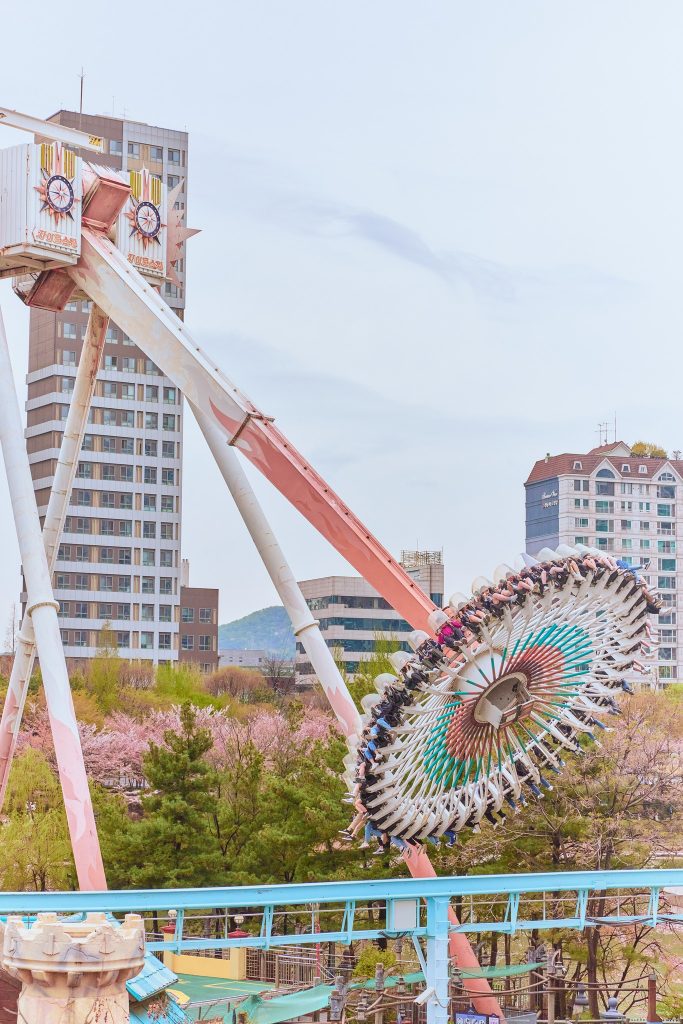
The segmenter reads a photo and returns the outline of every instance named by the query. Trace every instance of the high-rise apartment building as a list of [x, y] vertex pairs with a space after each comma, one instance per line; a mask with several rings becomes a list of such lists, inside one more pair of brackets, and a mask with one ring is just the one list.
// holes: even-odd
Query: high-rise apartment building
[[[399, 640], [402, 649], [410, 649], [404, 638], [413, 628], [375, 589], [359, 576], [334, 576], [303, 581], [299, 585], [310, 608], [319, 622], [322, 636], [348, 675], [357, 673], [361, 664], [372, 656], [376, 649], [378, 637]], [[444, 569], [441, 551], [403, 551], [401, 564], [408, 573], [439, 607], [444, 603]], [[312, 684], [315, 680], [313, 669], [301, 643], [297, 641], [295, 665], [297, 684]]]
[[[61, 544], [54, 579], [66, 656], [72, 659], [89, 658], [98, 650], [98, 634], [109, 623], [123, 657], [163, 662], [179, 659], [181, 504], [181, 469], [183, 418], [182, 397], [177, 388], [113, 322], [108, 329], [102, 364]], [[26, 438], [39, 511], [45, 513], [89, 311], [89, 303], [77, 299], [59, 313], [31, 308]], [[103, 138], [104, 152], [96, 162], [126, 173], [146, 168], [172, 188], [184, 181], [177, 208], [185, 210], [187, 184], [188, 134], [112, 117], [83, 115], [62, 109], [50, 119]], [[185, 304], [185, 253], [176, 266], [180, 285], [164, 283], [162, 294], [181, 319]], [[92, 154], [78, 154], [92, 160]]]
[[548, 456], [536, 462], [526, 482], [526, 551], [535, 556], [543, 547], [555, 548], [560, 544], [583, 544], [601, 549], [632, 564], [643, 566], [642, 575], [652, 589], [658, 591], [664, 605], [658, 621], [659, 644], [652, 661], [653, 679], [664, 684], [681, 679], [683, 652], [677, 629], [678, 611], [683, 612], [683, 561], [679, 567], [676, 547], [683, 535], [683, 505], [677, 505], [677, 489], [683, 485], [683, 460], [634, 455], [626, 443], [616, 442], [598, 447], [586, 453]]

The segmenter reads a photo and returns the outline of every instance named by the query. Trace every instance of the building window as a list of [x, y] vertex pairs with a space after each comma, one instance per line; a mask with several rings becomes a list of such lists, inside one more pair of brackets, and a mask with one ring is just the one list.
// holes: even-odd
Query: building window
[[150, 430], [154, 430], [158, 429], [158, 414], [156, 413], [147, 412], [145, 415], [145, 429]]
[[676, 495], [676, 487], [672, 484], [661, 484], [657, 486], [657, 498], [673, 499]]
[[672, 590], [676, 588], [676, 578], [669, 576], [659, 576], [657, 585], [658, 589], [663, 590], [665, 589]]
[[661, 504], [657, 503], [657, 516], [668, 516], [672, 517], [675, 516], [675, 505], [667, 504]]
[[595, 523], [596, 532], [614, 532], [614, 525], [613, 520], [601, 519], [596, 519], [596, 525]]
[[150, 539], [154, 539], [156, 536], [156, 523], [152, 521], [145, 521], [143, 524], [143, 538]]
[[582, 517], [575, 517], [574, 523], [576, 528], [588, 528], [589, 524], [588, 518]]
[[159, 607], [159, 622], [172, 622], [172, 606], [167, 604], [160, 604]]
[[150, 146], [149, 153], [150, 151], [150, 160], [157, 162], [161, 162], [163, 159], [163, 148], [160, 146]]
[[145, 466], [144, 469], [144, 484], [157, 484], [157, 471], [156, 467]]
[[121, 156], [123, 151], [122, 141], [117, 139], [110, 139], [109, 142], [109, 150], [110, 154], [114, 155]]
[[118, 548], [118, 565], [131, 565], [131, 548]]
[[113, 608], [112, 604], [106, 603], [98, 603], [98, 618], [105, 620], [111, 620], [113, 613]]
[[161, 475], [161, 481], [162, 485], [167, 486], [174, 486], [175, 482], [175, 470], [172, 468], [162, 468]]
[[159, 648], [163, 650], [171, 650], [171, 633], [167, 632], [159, 632]]
[[189, 651], [194, 650], [194, 636], [190, 635], [181, 635], [181, 646], [182, 650]]
[[171, 459], [175, 457], [175, 442], [171, 441], [162, 441], [162, 457], [165, 458], [171, 458]]
[[100, 493], [100, 507], [105, 508], [115, 508], [116, 504], [116, 496], [114, 492], [104, 492], [104, 491]]
[[86, 545], [77, 545], [75, 548], [75, 561], [87, 563], [90, 562], [90, 547]]
[[578, 471], [582, 470], [582, 462], [579, 460], [575, 460], [573, 464], [573, 469], [574, 471]]
[[119, 508], [122, 510], [132, 510], [132, 494], [128, 493], [123, 493], [119, 495]]
[[200, 635], [199, 640], [199, 650], [204, 652], [211, 651], [212, 648], [211, 637], [210, 635]]
[[158, 402], [158, 386], [154, 385], [145, 385], [145, 401], [150, 402]]
[[87, 574], [76, 573], [75, 576], [75, 589], [80, 590], [90, 590], [90, 576]]
[[152, 360], [146, 358], [145, 363], [145, 373], [148, 375], [160, 375], [160, 370]]
[[87, 602], [75, 602], [74, 607], [74, 618], [84, 619], [88, 618], [89, 611], [89, 607]]
[[93, 464], [89, 462], [80, 462], [79, 460], [76, 476], [82, 479], [91, 479], [93, 476]]
[[167, 185], [169, 190], [175, 188], [180, 182], [180, 175], [170, 174], [167, 177]]
[[140, 644], [141, 648], [147, 650], [152, 649], [154, 645], [153, 640], [153, 632], [143, 631], [140, 634]]
[[143, 603], [141, 606], [141, 620], [146, 621], [154, 621], [154, 604], [147, 604]]
[[160, 526], [160, 535], [162, 540], [173, 540], [173, 524], [164, 522], [162, 522]]
[[163, 389], [163, 400], [164, 404], [176, 404], [176, 391], [175, 387], [169, 387], [165, 386]]
[[75, 378], [63, 377], [60, 379], [61, 385], [61, 393], [66, 394], [71, 394], [74, 388]]
[[93, 501], [92, 491], [78, 489], [75, 493], [76, 505], [85, 506], [92, 506], [92, 499]]
[[629, 463], [626, 463], [622, 464], [621, 469], [622, 474], [627, 474], [631, 472]]
[[163, 430], [168, 431], [175, 431], [176, 427], [176, 416], [173, 414], [164, 413], [163, 416]]
[[109, 575], [99, 575], [99, 589], [102, 591], [113, 591], [113, 576]]
[[121, 367], [123, 371], [136, 373], [137, 367], [136, 358], [131, 356], [125, 356], [121, 358]]
[[118, 591], [122, 593], [131, 593], [131, 576], [118, 576]]
[[677, 667], [674, 663], [674, 665], [661, 665], [658, 670], [659, 674], [659, 678], [663, 680], [676, 678], [677, 674]]
[[114, 560], [114, 549], [111, 547], [101, 547], [100, 550], [100, 562], [104, 564], [113, 564]]
[[155, 593], [154, 577], [148, 576], [143, 576], [142, 578], [141, 587], [142, 593], [149, 594]]
[[675, 648], [669, 647], [659, 647], [658, 654], [659, 660], [664, 661], [673, 661], [676, 655], [675, 652]]
[[135, 158], [139, 158], [140, 154], [140, 147], [139, 143], [129, 141], [127, 147], [127, 151], [128, 155]]
[[173, 496], [163, 495], [161, 497], [161, 511], [167, 513], [174, 513], [174, 500]]
[[168, 163], [175, 164], [179, 165], [181, 161], [181, 155], [179, 149], [168, 148]]
[[596, 493], [601, 495], [612, 496], [615, 494], [615, 487], [614, 483], [610, 482], [600, 481], [596, 481]]
[[130, 633], [127, 631], [117, 631], [116, 636], [117, 648], [130, 648]]
[[145, 493], [143, 496], [143, 511], [156, 511], [156, 495], [154, 494]]
[[120, 427], [134, 427], [134, 412], [131, 410], [122, 410], [120, 416]]
[[621, 530], [632, 530], [632, 521], [627, 519], [621, 519]]
[[153, 566], [156, 564], [155, 559], [155, 553], [154, 549], [143, 549], [142, 554], [142, 562], [143, 566]]
[[172, 550], [162, 549], [160, 552], [160, 557], [159, 566], [167, 568], [173, 568], [173, 554]]
[[100, 522], [100, 535], [107, 536], [113, 536], [115, 531], [114, 528], [114, 520], [110, 519], [101, 519]]
[[665, 572], [676, 572], [676, 558], [660, 558], [658, 561], [658, 570]]
[[647, 467], [648, 466], [640, 464], [642, 465], [639, 465], [638, 470], [639, 474], [646, 475], [647, 473]]
[[146, 439], [144, 446], [144, 453], [146, 457], [153, 458], [157, 458], [158, 448], [158, 444], [156, 440], [150, 440]]
[[195, 617], [195, 612], [194, 608], [188, 607], [182, 607], [181, 614], [181, 621], [184, 623], [194, 623]]
[[119, 620], [130, 620], [130, 604], [126, 603], [119, 603], [117, 606], [117, 613], [116, 618]]
[[58, 617], [70, 617], [70, 602], [66, 601], [59, 601]]
[[164, 577], [160, 577], [160, 593], [167, 595], [172, 594], [172, 578]]
[[74, 646], [83, 648], [88, 646], [88, 632], [84, 630], [74, 630]]

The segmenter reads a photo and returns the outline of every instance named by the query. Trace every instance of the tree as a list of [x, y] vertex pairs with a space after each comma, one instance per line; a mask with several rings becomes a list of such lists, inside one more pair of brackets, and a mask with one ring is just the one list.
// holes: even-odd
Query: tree
[[668, 453], [664, 448], [654, 443], [642, 441], [636, 441], [631, 447], [632, 455], [659, 458], [668, 458]]
[[86, 680], [86, 686], [92, 693], [102, 711], [107, 714], [116, 708], [119, 704], [119, 683], [120, 663], [115, 635], [109, 623], [105, 623], [99, 632], [98, 639], [98, 651], [96, 656], [89, 665]]
[[179, 730], [166, 730], [161, 746], [152, 742], [143, 758], [143, 770], [153, 794], [143, 798], [144, 818], [125, 829], [117, 843], [114, 838], [109, 849], [115, 871], [124, 873], [127, 887], [203, 886], [216, 883], [220, 878], [221, 858], [212, 822], [216, 776], [206, 757], [212, 746], [210, 730], [198, 725], [196, 711], [188, 702], [180, 708]]
[[237, 666], [225, 666], [208, 675], [205, 680], [206, 691], [215, 696], [228, 696], [233, 699], [244, 703], [257, 701], [265, 689], [265, 680], [263, 676], [258, 670]]
[[5, 803], [7, 822], [2, 828], [2, 843], [0, 847], [0, 888], [7, 890], [31, 890], [66, 889], [75, 887], [75, 872], [60, 785], [46, 758], [39, 750], [27, 749], [16, 758], [11, 771]]
[[268, 685], [278, 694], [282, 696], [291, 694], [295, 687], [294, 665], [292, 661], [282, 656], [274, 655], [269, 655], [264, 659], [262, 670]]
[[[640, 694], [622, 703], [623, 715], [613, 731], [603, 735], [602, 745], [588, 745], [580, 758], [571, 758], [552, 792], [542, 801], [530, 803], [518, 816], [508, 812], [506, 826], [497, 830], [483, 829], [479, 835], [469, 836], [459, 849], [439, 853], [439, 868], [449, 874], [472, 870], [496, 873], [559, 870], [603, 870], [664, 864], [667, 855], [673, 858], [681, 847], [683, 832], [683, 796], [679, 781], [683, 767], [680, 750], [683, 733], [683, 705], [667, 696]], [[665, 959], [658, 933], [642, 924], [611, 930], [596, 923], [577, 938], [575, 933], [560, 933], [554, 938], [565, 945], [576, 961], [576, 977], [585, 976], [589, 983], [608, 982], [615, 996], [644, 980], [653, 964]], [[600, 891], [589, 900], [588, 917], [596, 920], [615, 911], [617, 897]], [[599, 1011], [597, 989], [589, 987], [591, 1017], [597, 1017]], [[491, 915], [500, 914], [500, 906], [491, 905]]]

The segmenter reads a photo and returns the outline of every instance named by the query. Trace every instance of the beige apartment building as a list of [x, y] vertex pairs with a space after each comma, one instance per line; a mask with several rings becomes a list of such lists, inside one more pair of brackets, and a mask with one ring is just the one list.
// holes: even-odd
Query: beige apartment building
[[683, 563], [679, 566], [677, 546], [683, 539], [683, 505], [677, 504], [678, 488], [683, 486], [683, 463], [677, 450], [673, 459], [636, 456], [623, 441], [597, 447], [585, 453], [565, 453], [536, 461], [526, 482], [526, 551], [535, 556], [542, 547], [581, 543], [596, 547], [633, 564], [643, 566], [642, 573], [651, 588], [658, 591], [664, 606], [658, 618], [658, 645], [651, 658], [649, 677], [637, 676], [636, 681], [664, 685], [680, 679], [683, 673], [683, 645], [679, 641], [677, 625], [678, 611], [683, 612]]

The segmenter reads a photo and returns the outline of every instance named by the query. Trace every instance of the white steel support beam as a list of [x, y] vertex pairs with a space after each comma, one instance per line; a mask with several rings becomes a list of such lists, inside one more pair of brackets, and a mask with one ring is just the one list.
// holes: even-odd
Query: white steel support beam
[[281, 548], [251, 486], [235, 451], [228, 443], [224, 433], [212, 419], [191, 404], [194, 415], [280, 598], [290, 618], [295, 636], [302, 644], [334, 712], [346, 736], [360, 732], [361, 724], [360, 716], [330, 651], [321, 634], [318, 622], [312, 614]]
[[47, 121], [6, 108], [0, 106], [0, 125], [5, 125], [72, 146], [99, 153], [103, 151], [103, 139], [63, 125]]
[[40, 524], [3, 320], [0, 311], [0, 437], [27, 592], [27, 614], [31, 617], [39, 656], [47, 705], [70, 836], [80, 888], [84, 890], [106, 890], [106, 882], [62, 644], [50, 572]]
[[[97, 306], [93, 305], [89, 318], [71, 399], [43, 528], [43, 540], [50, 573], [54, 571], [55, 563], [95, 385], [109, 319]], [[0, 722], [0, 810], [3, 804], [36, 653], [34, 632], [31, 617], [25, 613], [21, 626], [11, 675]]]

